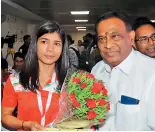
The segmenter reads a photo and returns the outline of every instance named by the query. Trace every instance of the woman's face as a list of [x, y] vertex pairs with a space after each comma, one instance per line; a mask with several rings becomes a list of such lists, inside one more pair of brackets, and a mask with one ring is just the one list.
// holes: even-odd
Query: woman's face
[[43, 35], [38, 39], [37, 44], [37, 53], [39, 61], [45, 64], [50, 65], [54, 64], [59, 58], [61, 56], [62, 50], [63, 44], [62, 46], [62, 41], [58, 33], [56, 32], [52, 32], [54, 33], [47, 33]]

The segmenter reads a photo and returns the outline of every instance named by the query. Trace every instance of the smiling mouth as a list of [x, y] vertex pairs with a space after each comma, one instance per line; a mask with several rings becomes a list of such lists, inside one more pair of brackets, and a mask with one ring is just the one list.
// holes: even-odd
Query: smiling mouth
[[155, 52], [155, 48], [149, 48], [146, 50], [150, 53], [154, 53]]

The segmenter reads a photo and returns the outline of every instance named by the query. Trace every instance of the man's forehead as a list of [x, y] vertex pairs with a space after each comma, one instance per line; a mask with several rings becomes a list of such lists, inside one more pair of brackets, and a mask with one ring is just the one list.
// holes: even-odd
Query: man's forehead
[[125, 24], [121, 19], [117, 18], [111, 18], [104, 20], [99, 23], [97, 29], [98, 32], [106, 32], [104, 33], [109, 32], [114, 32], [118, 31], [116, 32], [126, 31], [126, 27]]
[[144, 36], [153, 35], [151, 34], [155, 33], [155, 27], [151, 26], [153, 25], [145, 24], [147, 25], [144, 25], [140, 27], [136, 30], [136, 36]]
[[19, 60], [20, 61], [25, 59], [19, 57], [18, 57], [17, 56], [15, 60]]

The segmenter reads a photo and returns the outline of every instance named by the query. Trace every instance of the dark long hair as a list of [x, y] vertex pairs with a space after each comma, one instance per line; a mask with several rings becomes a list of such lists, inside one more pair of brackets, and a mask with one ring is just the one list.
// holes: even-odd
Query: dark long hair
[[60, 57], [56, 63], [56, 73], [58, 78], [59, 84], [59, 85], [58, 89], [62, 88], [61, 87], [67, 72], [67, 70], [69, 67], [68, 46], [65, 40], [65, 33], [63, 29], [57, 22], [53, 21], [46, 21], [42, 23], [37, 27], [33, 37], [32, 36], [32, 41], [29, 47], [28, 52], [25, 59], [25, 65], [23, 69], [20, 73], [19, 76], [20, 82], [26, 90], [27, 89], [28, 89], [34, 92], [36, 92], [37, 88], [39, 91], [38, 81], [39, 83], [39, 66], [37, 52], [37, 42], [39, 38], [43, 35], [47, 33], [51, 33], [56, 32], [58, 33], [62, 41], [63, 47], [62, 52]]

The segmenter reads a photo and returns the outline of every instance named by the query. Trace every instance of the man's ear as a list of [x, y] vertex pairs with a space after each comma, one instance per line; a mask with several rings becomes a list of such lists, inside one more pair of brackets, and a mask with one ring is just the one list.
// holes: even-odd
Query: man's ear
[[131, 43], [132, 46], [135, 46], [135, 32], [133, 30], [129, 32], [129, 36]]

